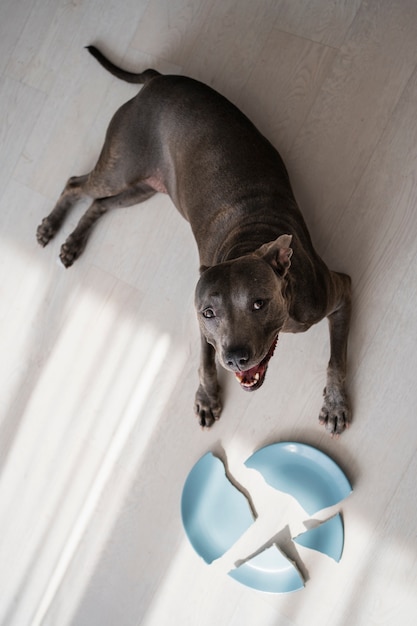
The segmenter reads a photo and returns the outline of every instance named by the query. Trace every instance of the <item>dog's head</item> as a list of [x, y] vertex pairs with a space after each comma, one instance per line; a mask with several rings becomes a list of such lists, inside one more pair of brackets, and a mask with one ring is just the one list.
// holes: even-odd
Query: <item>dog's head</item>
[[279, 333], [288, 317], [288, 306], [285, 294], [287, 282], [286, 278], [292, 253], [290, 235], [282, 235], [277, 240], [263, 245], [253, 253], [207, 268], [202, 268], [201, 276], [196, 288], [195, 303], [201, 330], [208, 343], [214, 346], [220, 363], [223, 367], [234, 372], [242, 388], [250, 392], [259, 388], [264, 380], [269, 361], [274, 351]]

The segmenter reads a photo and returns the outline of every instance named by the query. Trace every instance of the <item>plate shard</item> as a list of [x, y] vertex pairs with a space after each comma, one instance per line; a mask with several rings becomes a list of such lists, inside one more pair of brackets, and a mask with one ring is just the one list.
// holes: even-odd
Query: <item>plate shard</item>
[[328, 556], [337, 562], [340, 562], [342, 556], [344, 544], [344, 535], [343, 520], [341, 514], [337, 515], [325, 521], [315, 528], [308, 530], [294, 538], [294, 542], [302, 546], [322, 553]]
[[352, 487], [346, 476], [339, 466], [328, 456], [319, 450], [311, 446], [294, 442], [283, 442], [266, 446], [260, 449], [247, 459], [245, 465], [260, 472], [268, 484], [278, 490], [293, 496], [309, 515], [313, 515], [319, 511], [339, 503], [351, 493]]
[[304, 588], [304, 582], [300, 574], [294, 565], [281, 552], [277, 546], [273, 545], [244, 563], [237, 568], [229, 572], [229, 576], [241, 583], [256, 590], [268, 593], [280, 594], [293, 592]]
[[183, 491], [181, 509], [183, 524], [187, 535], [194, 549], [209, 564], [226, 553], [254, 522], [247, 499], [228, 479], [222, 461], [209, 452], [202, 457], [194, 466], [187, 478]]

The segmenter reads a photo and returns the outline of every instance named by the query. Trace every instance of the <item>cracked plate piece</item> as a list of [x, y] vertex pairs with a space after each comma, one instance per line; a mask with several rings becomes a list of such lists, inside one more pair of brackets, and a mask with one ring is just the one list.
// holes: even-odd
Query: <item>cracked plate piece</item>
[[241, 583], [256, 590], [276, 594], [293, 592], [304, 588], [304, 583], [298, 571], [286, 557], [280, 552], [276, 546], [272, 546], [247, 561], [239, 567], [229, 572], [230, 576]]
[[245, 465], [260, 472], [268, 484], [278, 490], [289, 494], [294, 497], [309, 515], [313, 515], [322, 509], [335, 505], [345, 499], [353, 491], [350, 483], [343, 471], [331, 458], [316, 448], [305, 444], [294, 442], [282, 442], [263, 447], [246, 460]]
[[337, 515], [319, 525], [318, 527], [311, 529], [297, 536], [294, 540], [297, 544], [307, 548], [321, 552], [338, 562], [341, 560], [344, 543], [344, 534], [343, 521], [341, 515]]
[[223, 462], [211, 453], [206, 453], [192, 468], [186, 480], [183, 490], [181, 504], [182, 519], [185, 531], [195, 551], [208, 563], [222, 556], [243, 534], [254, 522], [247, 499], [227, 478]]

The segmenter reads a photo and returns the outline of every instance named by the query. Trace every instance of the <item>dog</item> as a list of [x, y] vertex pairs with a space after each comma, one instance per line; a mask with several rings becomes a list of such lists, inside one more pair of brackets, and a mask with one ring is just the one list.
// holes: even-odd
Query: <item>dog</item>
[[201, 334], [200, 384], [196, 394], [195, 411], [200, 425], [209, 429], [220, 416], [222, 408], [216, 366], [216, 356], [221, 365], [234, 374], [242, 389], [251, 393], [262, 385], [280, 333], [305, 331], [324, 318], [328, 317], [330, 336], [330, 354], [323, 405], [318, 418], [332, 436], [339, 436], [351, 423], [351, 413], [345, 387], [348, 336], [351, 310], [351, 278], [347, 275], [329, 270], [314, 248], [304, 220], [296, 202], [286, 168], [278, 152], [243, 113], [225, 98], [203, 83], [183, 76], [163, 75], [152, 69], [137, 74], [125, 71], [112, 63], [93, 45], [88, 50], [106, 70], [123, 81], [144, 85], [139, 93], [116, 112], [108, 128], [103, 148], [95, 167], [89, 174], [70, 178], [55, 207], [37, 229], [37, 240], [44, 247], [56, 233], [68, 212], [77, 201], [87, 196], [94, 200], [61, 248], [60, 258], [65, 267], [70, 267], [83, 251], [92, 228], [98, 218], [111, 209], [139, 204], [158, 192], [167, 193], [180, 213], [189, 222], [199, 250], [200, 276], [195, 292], [195, 303]]

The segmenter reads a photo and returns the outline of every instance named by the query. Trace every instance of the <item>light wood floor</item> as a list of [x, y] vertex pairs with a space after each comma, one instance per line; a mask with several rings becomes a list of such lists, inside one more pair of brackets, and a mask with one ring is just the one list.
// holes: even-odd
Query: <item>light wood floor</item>
[[[0, 623], [5, 626], [212, 626], [410, 626], [417, 623], [417, 428], [416, 424], [417, 318], [417, 3], [413, 0], [70, 0], [2, 0], [0, 7], [0, 334], [1, 340], [0, 505]], [[263, 389], [249, 396], [226, 374], [222, 377], [226, 407], [221, 420], [209, 433], [199, 430], [191, 411], [197, 382], [198, 334], [193, 309], [193, 289], [198, 273], [197, 253], [188, 227], [165, 196], [156, 196], [146, 204], [106, 216], [97, 227], [82, 258], [67, 271], [57, 261], [60, 246], [83, 212], [77, 208], [52, 244], [42, 250], [35, 241], [36, 226], [50, 210], [69, 175], [86, 173], [95, 163], [109, 119], [118, 106], [136, 93], [136, 88], [111, 78], [82, 47], [99, 43], [115, 60], [134, 70], [152, 66], [164, 72], [188, 74], [214, 86], [246, 112], [282, 153], [317, 249], [332, 268], [351, 274], [354, 287], [354, 308], [349, 349], [349, 389], [354, 411], [353, 426], [336, 442], [317, 423], [329, 349], [326, 321], [302, 335], [282, 337]], [[345, 527], [345, 550], [340, 564], [300, 547], [299, 554], [309, 578], [304, 590], [290, 595], [265, 595], [242, 586], [195, 555], [183, 531], [180, 515], [181, 492], [188, 472], [204, 452], [225, 449], [232, 470], [238, 474], [245, 459], [262, 444], [293, 440], [313, 444], [332, 456], [343, 467], [354, 485], [354, 492], [342, 505]]]

